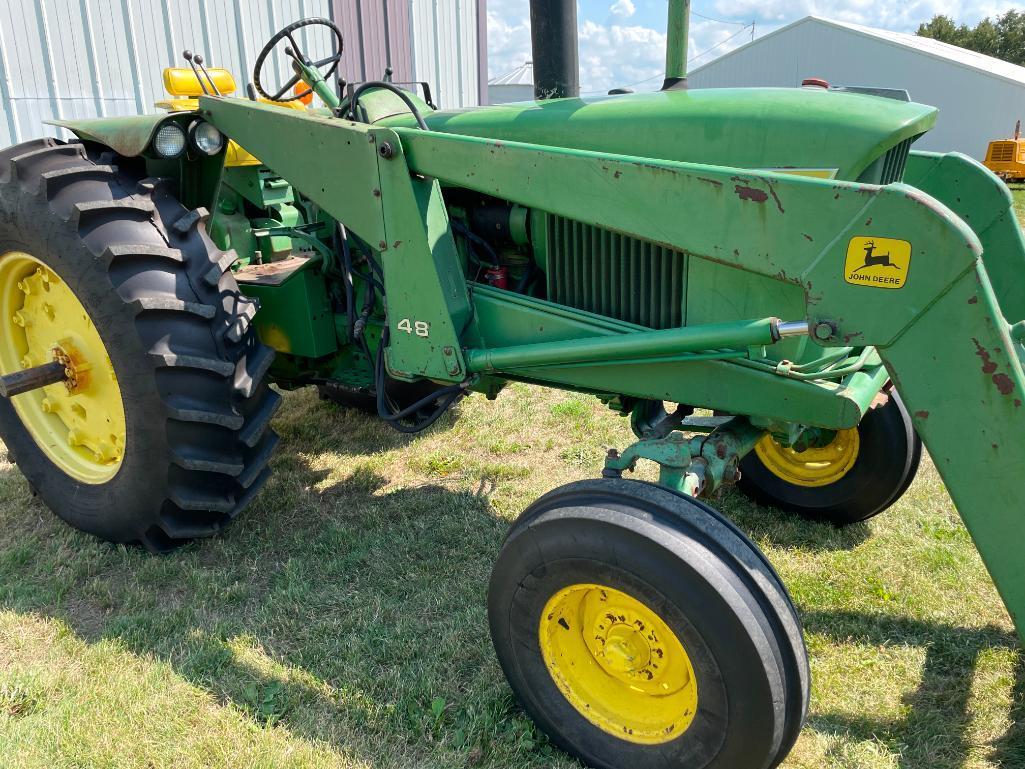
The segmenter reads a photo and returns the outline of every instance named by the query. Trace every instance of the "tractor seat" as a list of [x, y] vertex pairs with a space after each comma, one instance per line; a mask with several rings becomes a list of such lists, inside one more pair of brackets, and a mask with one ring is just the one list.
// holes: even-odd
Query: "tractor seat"
[[[168, 67], [163, 70], [163, 81], [166, 91], [173, 96], [197, 97], [203, 94], [203, 89], [192, 68], [180, 68]], [[217, 90], [223, 95], [233, 94], [237, 88], [235, 80], [229, 70], [216, 68], [207, 68], [206, 72], [208, 72]]]
[[[163, 70], [163, 83], [166, 91], [173, 98], [156, 103], [156, 107], [170, 111], [184, 111], [198, 109], [198, 97], [205, 93], [195, 72], [190, 68], [182, 68], [168, 67]], [[237, 85], [231, 73], [227, 69], [206, 68], [218, 92], [223, 95], [232, 95], [237, 89]], [[209, 87], [204, 76], [204, 83]]]

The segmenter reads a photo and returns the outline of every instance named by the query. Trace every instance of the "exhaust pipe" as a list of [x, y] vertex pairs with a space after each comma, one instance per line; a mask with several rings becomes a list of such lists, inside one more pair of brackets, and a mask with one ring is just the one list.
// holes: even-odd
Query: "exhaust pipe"
[[667, 28], [666, 73], [661, 91], [687, 89], [687, 57], [689, 30], [690, 0], [669, 0], [668, 22]]
[[580, 96], [576, 0], [530, 0], [530, 16], [535, 98], [539, 100]]

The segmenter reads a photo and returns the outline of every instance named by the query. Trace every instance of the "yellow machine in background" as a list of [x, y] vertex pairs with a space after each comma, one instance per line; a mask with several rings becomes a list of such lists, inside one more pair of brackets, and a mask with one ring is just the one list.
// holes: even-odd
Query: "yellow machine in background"
[[1025, 181], [1025, 140], [1020, 138], [1021, 124], [1020, 119], [1016, 124], [1013, 139], [990, 141], [985, 159], [984, 165], [1006, 181]]

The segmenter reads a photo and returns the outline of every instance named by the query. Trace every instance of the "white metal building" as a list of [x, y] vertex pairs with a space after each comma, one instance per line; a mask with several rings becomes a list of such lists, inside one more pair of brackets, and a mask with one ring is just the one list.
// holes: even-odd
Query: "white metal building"
[[[163, 67], [185, 65], [180, 53], [186, 48], [203, 54], [208, 64], [232, 70], [242, 96], [259, 51], [274, 32], [295, 20], [313, 17], [332, 18], [341, 28], [346, 40], [341, 73], [350, 81], [382, 78], [387, 61], [395, 68], [394, 79], [429, 81], [442, 108], [479, 105], [486, 95], [486, 0], [293, 0], [0, 0], [0, 147], [56, 131], [41, 124], [44, 119], [110, 116], [154, 111], [153, 103], [165, 97], [161, 79]], [[271, 78], [284, 73], [278, 84], [288, 79], [287, 62], [270, 62]]]
[[799, 86], [804, 78], [819, 77], [834, 85], [890, 87], [906, 89], [914, 101], [937, 106], [940, 111], [936, 127], [916, 143], [914, 148], [936, 151], [959, 151], [982, 160], [989, 141], [1010, 136], [1018, 119], [1025, 121], [1025, 68], [928, 38], [812, 17], [808, 17], [759, 38], [693, 71], [688, 77], [691, 88], [751, 86]]
[[489, 80], [488, 85], [488, 104], [500, 104], [530, 100], [534, 100], [533, 66], [531, 61], [527, 61], [522, 65], [509, 72]]

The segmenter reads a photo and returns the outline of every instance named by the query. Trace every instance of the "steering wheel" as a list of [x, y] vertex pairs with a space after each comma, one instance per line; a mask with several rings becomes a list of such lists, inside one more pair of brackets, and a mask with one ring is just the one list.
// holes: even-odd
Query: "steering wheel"
[[[302, 92], [283, 98], [302, 79], [298, 73], [272, 95], [264, 87], [260, 78], [266, 59], [278, 44], [287, 37], [291, 46], [285, 49], [286, 54], [310, 67], [320, 70], [325, 80], [329, 80], [337, 69], [343, 53], [343, 39], [341, 31], [333, 22], [324, 18], [312, 18], [295, 22], [283, 28], [272, 37], [258, 55], [254, 68], [254, 86], [258, 93], [265, 98], [272, 101], [284, 102], [302, 98], [313, 92], [311, 87]], [[307, 26], [325, 26], [334, 34], [333, 54], [318, 61], [310, 61], [298, 44], [292, 33]]]

